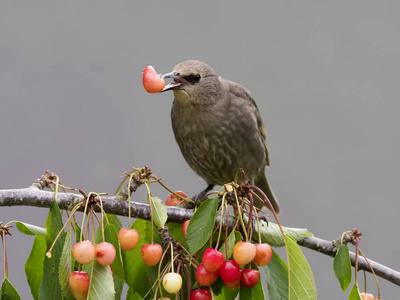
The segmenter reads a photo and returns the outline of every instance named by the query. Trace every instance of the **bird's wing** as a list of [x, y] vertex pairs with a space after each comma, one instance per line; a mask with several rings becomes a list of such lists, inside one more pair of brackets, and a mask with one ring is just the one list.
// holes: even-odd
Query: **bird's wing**
[[220, 80], [226, 81], [229, 87], [229, 92], [235, 96], [235, 98], [244, 100], [251, 104], [250, 106], [253, 114], [256, 119], [260, 138], [264, 146], [266, 155], [266, 165], [268, 166], [270, 165], [269, 154], [266, 143], [267, 133], [262, 121], [260, 113], [255, 101], [252, 97], [249, 91], [241, 85], [237, 83], [222, 79]]

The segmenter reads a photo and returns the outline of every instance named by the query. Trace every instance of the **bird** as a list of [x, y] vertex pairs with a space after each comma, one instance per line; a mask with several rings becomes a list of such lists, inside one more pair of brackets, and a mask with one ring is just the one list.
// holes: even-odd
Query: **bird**
[[[189, 60], [177, 64], [170, 73], [163, 74], [161, 78], [170, 78], [174, 80], [165, 86], [161, 92], [172, 90], [174, 95], [171, 111], [171, 122], [176, 141], [187, 163], [207, 184], [207, 188], [198, 195], [204, 196], [216, 185], [223, 185], [234, 180], [239, 169], [244, 170], [247, 181], [263, 190], [270, 201], [276, 213], [280, 213], [280, 207], [266, 177], [265, 168], [270, 165], [269, 155], [266, 143], [267, 134], [258, 108], [250, 93], [246, 88], [239, 84], [217, 76], [212, 68], [205, 63], [197, 60]], [[255, 206], [262, 209], [265, 204], [255, 198]]]

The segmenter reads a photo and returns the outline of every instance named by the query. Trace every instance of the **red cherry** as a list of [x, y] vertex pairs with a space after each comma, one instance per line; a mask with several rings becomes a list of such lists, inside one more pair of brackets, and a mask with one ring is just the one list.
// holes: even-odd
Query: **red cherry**
[[[177, 196], [173, 193], [171, 193], [166, 199], [165, 204], [166, 202], [166, 206], [177, 206], [180, 204], [186, 203], [187, 202], [183, 200]], [[185, 198], [187, 198], [187, 196], [184, 192], [180, 191], [176, 191], [175, 193]]]
[[215, 282], [215, 281], [218, 277], [218, 274], [215, 272], [210, 272], [205, 269], [202, 263], [197, 267], [196, 272], [196, 278], [199, 284], [206, 286], [208, 286]]
[[118, 232], [118, 237], [121, 249], [126, 250], [124, 251], [129, 251], [135, 248], [139, 240], [139, 232], [135, 229], [123, 228]]
[[239, 288], [241, 280], [241, 275], [242, 271], [240, 269], [240, 274], [236, 281], [229, 283], [227, 282], [223, 282], [224, 287], [231, 290], [234, 289]]
[[255, 244], [256, 250], [256, 254], [253, 260], [253, 262], [259, 266], [264, 266], [270, 262], [273, 253], [270, 245], [265, 243], [263, 244]]
[[145, 264], [149, 266], [154, 266], [158, 264], [161, 259], [162, 255], [162, 247], [158, 244], [144, 244], [141, 249], [141, 253], [142, 259]]
[[156, 93], [160, 92], [164, 88], [166, 83], [164, 78], [162, 78], [156, 73], [155, 69], [151, 66], [148, 66], [143, 69], [143, 85], [147, 92], [152, 93]]
[[202, 258], [202, 265], [203, 263], [205, 269], [210, 272], [216, 272], [224, 262], [224, 258], [223, 253], [213, 248], [209, 248], [204, 251]]
[[106, 242], [102, 242], [102, 243], [97, 244], [95, 248], [95, 257], [98, 263], [105, 266], [108, 266], [112, 264], [114, 260], [116, 255], [116, 251], [114, 246], [110, 243]]
[[186, 238], [187, 228], [189, 224], [189, 221], [191, 220], [187, 220], [183, 223], [182, 228], [182, 232], [184, 237]]
[[211, 293], [206, 289], [201, 289], [197, 290], [194, 290], [190, 295], [190, 300], [211, 300], [212, 298]]
[[69, 279], [69, 283], [71, 287], [71, 291], [74, 297], [78, 300], [86, 300], [89, 288], [90, 283], [90, 279], [88, 274], [86, 272], [82, 271], [75, 271], [70, 274]]
[[72, 252], [74, 258], [78, 263], [83, 264], [87, 264], [93, 261], [95, 254], [94, 246], [91, 241], [87, 240], [84, 240], [73, 245]]
[[252, 269], [246, 269], [242, 271], [241, 277], [241, 281], [244, 286], [250, 288], [254, 287], [258, 282], [260, 278], [260, 274], [258, 270]]
[[235, 282], [239, 277], [240, 279], [240, 269], [238, 265], [235, 261], [231, 260], [227, 260], [229, 261], [224, 261], [220, 268], [219, 267], [218, 273], [221, 278], [224, 282], [230, 283]]
[[233, 257], [236, 262], [240, 265], [245, 265], [251, 262], [254, 258], [256, 254], [256, 246], [248, 242], [239, 241], [234, 247]]

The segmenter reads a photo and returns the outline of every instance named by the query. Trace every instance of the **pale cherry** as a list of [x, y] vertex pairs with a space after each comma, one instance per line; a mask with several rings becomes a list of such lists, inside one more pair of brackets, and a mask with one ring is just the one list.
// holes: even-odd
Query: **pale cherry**
[[88, 240], [84, 240], [73, 245], [72, 252], [74, 258], [78, 263], [83, 264], [88, 264], [93, 261], [95, 254], [95, 248], [92, 242]]
[[135, 248], [139, 240], [139, 233], [136, 229], [128, 228], [123, 228], [118, 232], [118, 237], [121, 249], [126, 250], [124, 251], [129, 251]]
[[75, 271], [70, 274], [69, 278], [69, 282], [73, 296], [78, 300], [85, 300], [87, 297], [90, 284], [90, 280], [89, 276], [86, 272], [82, 271]]
[[182, 286], [182, 278], [180, 274], [176, 273], [167, 273], [163, 278], [162, 282], [164, 288], [168, 293], [173, 294], [177, 293], [181, 288]]
[[233, 257], [237, 264], [241, 265], [245, 265], [251, 262], [254, 258], [256, 254], [256, 249], [255, 245], [248, 242], [239, 241], [234, 247], [233, 256]]
[[144, 244], [141, 249], [141, 254], [142, 260], [146, 265], [150, 266], [154, 266], [158, 264], [161, 259], [162, 255], [162, 247], [158, 244]]
[[95, 257], [98, 263], [105, 266], [108, 266], [112, 264], [114, 260], [116, 255], [116, 251], [114, 246], [110, 243], [106, 242], [102, 242], [102, 243], [97, 244], [95, 248]]

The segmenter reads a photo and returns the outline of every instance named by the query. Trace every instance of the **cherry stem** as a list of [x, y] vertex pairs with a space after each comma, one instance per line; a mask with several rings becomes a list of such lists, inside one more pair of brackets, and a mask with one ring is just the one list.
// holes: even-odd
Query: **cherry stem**
[[191, 284], [192, 286], [191, 278], [191, 272], [188, 273], [186, 268], [187, 267], [183, 266], [183, 271], [185, 275], [187, 286], [187, 293], [188, 297], [190, 297], [191, 291]]
[[251, 241], [250, 230], [251, 226], [252, 228], [252, 219], [253, 215], [252, 215], [254, 203], [254, 201], [253, 197], [251, 193], [248, 193], [248, 195], [250, 202], [250, 207], [248, 217], [249, 217], [247, 231], [247, 235], [249, 239], [245, 241], [248, 242], [250, 239]]
[[[100, 223], [102, 237], [102, 241], [105, 242], [104, 227], [104, 215], [105, 213], [103, 208], [101, 196], [100, 195], [96, 193], [96, 195], [99, 199], [101, 211], [101, 225]], [[94, 229], [94, 223], [93, 225], [93, 231]]]
[[[219, 228], [220, 226], [217, 242], [215, 248], [216, 249], [218, 249], [219, 244], [221, 236], [222, 230], [222, 224], [223, 226], [222, 217], [220, 221], [220, 225]], [[221, 216], [223, 216], [224, 215], [224, 211], [225, 205], [224, 206], [225, 201], [226, 193], [224, 193], [222, 200], [223, 205], [221, 205]], [[212, 236], [210, 239], [210, 243], [212, 240]]]
[[174, 258], [173, 247], [173, 243], [170, 243], [171, 251], [171, 259], [172, 269], [172, 273], [174, 273]]
[[[92, 237], [94, 246], [96, 244], [95, 241], [95, 231], [94, 216], [93, 216], [94, 214], [93, 207], [90, 211], [90, 217], [92, 225]], [[103, 242], [104, 240], [104, 235], [102, 231], [103, 237]]]
[[67, 225], [70, 221], [72, 217], [73, 217], [75, 213], [82, 205], [82, 203], [78, 203], [71, 212], [70, 216], [69, 217], [58, 234], [53, 242], [53, 243], [48, 251], [48, 253], [51, 252], [56, 242]]
[[227, 244], [228, 238], [228, 231], [229, 215], [229, 211], [226, 204], [226, 222], [225, 239], [225, 248], [226, 260], [228, 260], [228, 248]]
[[355, 248], [356, 246], [355, 257], [355, 283], [358, 288], [358, 262], [359, 246], [359, 237], [356, 237]]
[[7, 259], [6, 242], [6, 237], [5, 230], [1, 230], [1, 235], [3, 246], [3, 250], [4, 256], [3, 254], [4, 264], [4, 279], [8, 279], [8, 264]]
[[128, 208], [128, 228], [131, 228], [131, 197], [130, 188], [134, 173], [132, 172], [130, 176], [129, 175], [128, 190], [128, 205], [129, 203]]
[[[369, 266], [373, 274], [377, 285], [377, 289], [378, 293], [377, 299], [380, 299], [380, 288], [378, 280], [374, 270], [371, 265], [369, 261], [362, 251], [359, 249], [358, 248], [358, 252], [362, 255]], [[365, 283], [365, 292], [366, 290], [366, 274], [364, 269]]]
[[236, 203], [237, 203], [238, 215], [243, 231], [243, 232], [245, 235], [245, 239], [247, 242], [248, 238], [245, 225], [244, 224], [243, 217], [242, 219], [241, 207], [239, 203], [239, 201], [237, 195], [236, 190], [235, 188], [234, 192]]
[[262, 244], [261, 233], [260, 228], [260, 224], [258, 223], [260, 223], [258, 218], [256, 219], [257, 221], [257, 225], [258, 235], [259, 243]]
[[[280, 223], [276, 213], [270, 201], [263, 191], [259, 188], [255, 186], [250, 186], [248, 187], [252, 190], [255, 190], [261, 194], [264, 199], [267, 203], [269, 207], [269, 208], [273, 214], [282, 233], [283, 235], [284, 233], [283, 229]], [[259, 199], [262, 201], [264, 200], [260, 198], [259, 196], [252, 191], [252, 195], [254, 195]]]
[[82, 220], [81, 231], [80, 241], [82, 241], [84, 228], [84, 223], [86, 214], [89, 201], [89, 199], [92, 193], [89, 193], [89, 194], [86, 199], [85, 203], [85, 207]]
[[145, 183], [147, 190], [148, 202], [150, 210], [151, 220], [151, 244], [153, 244], [153, 234], [154, 228], [153, 230], [154, 225], [153, 220], [152, 203], [150, 189], [147, 181], [146, 184]]

